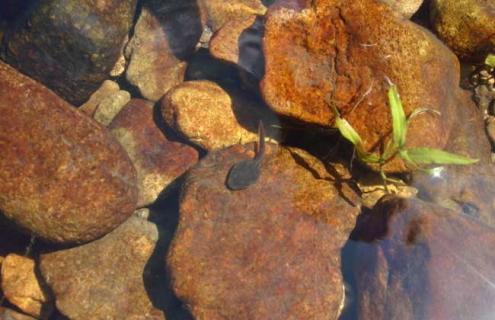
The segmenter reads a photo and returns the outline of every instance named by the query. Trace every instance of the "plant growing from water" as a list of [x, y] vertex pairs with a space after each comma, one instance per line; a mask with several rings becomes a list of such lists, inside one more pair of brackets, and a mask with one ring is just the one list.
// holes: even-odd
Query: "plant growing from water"
[[442, 171], [443, 167], [438, 167], [430, 169], [425, 169], [420, 165], [466, 165], [476, 163], [478, 160], [444, 151], [439, 149], [424, 147], [405, 148], [407, 131], [409, 123], [412, 119], [420, 114], [428, 111], [439, 112], [428, 109], [416, 109], [407, 118], [404, 112], [402, 104], [396, 85], [390, 83], [390, 87], [388, 91], [388, 98], [391, 111], [392, 125], [392, 138], [385, 146], [383, 153], [368, 152], [364, 149], [361, 137], [348, 121], [342, 118], [334, 104], [330, 104], [336, 116], [335, 126], [344, 138], [353, 144], [357, 156], [360, 161], [370, 164], [377, 164], [386, 190], [389, 193], [387, 182], [393, 180], [387, 177], [383, 169], [384, 165], [397, 156], [401, 158], [415, 170], [417, 169], [431, 172]]

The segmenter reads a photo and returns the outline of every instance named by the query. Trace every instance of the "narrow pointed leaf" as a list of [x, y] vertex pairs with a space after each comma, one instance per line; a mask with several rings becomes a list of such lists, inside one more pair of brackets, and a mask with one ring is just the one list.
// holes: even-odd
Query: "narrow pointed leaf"
[[352, 126], [348, 123], [348, 121], [339, 117], [337, 117], [335, 121], [335, 124], [342, 136], [349, 141], [355, 146], [357, 147], [361, 147], [362, 143], [362, 139]]
[[455, 154], [451, 153], [438, 149], [422, 147], [412, 148], [405, 150], [401, 151], [401, 156], [407, 161], [416, 164], [434, 164], [445, 165], [449, 164], [464, 165], [473, 164], [479, 161], [478, 159], [474, 159], [460, 155]]
[[405, 143], [407, 127], [407, 122], [400, 97], [398, 93], [396, 85], [391, 85], [388, 91], [388, 97], [391, 110], [393, 131], [393, 141], [395, 145], [400, 149]]

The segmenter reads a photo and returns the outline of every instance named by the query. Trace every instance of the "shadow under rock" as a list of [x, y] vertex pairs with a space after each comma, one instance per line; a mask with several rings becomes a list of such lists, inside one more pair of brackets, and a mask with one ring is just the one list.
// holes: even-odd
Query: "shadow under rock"
[[167, 1], [145, 0], [141, 2], [141, 9], [147, 8], [160, 22], [161, 26], [167, 37], [169, 47], [174, 55], [181, 60], [187, 59], [194, 51], [203, 31], [201, 20], [201, 14], [197, 0], [177, 0]]
[[193, 317], [174, 293], [171, 286], [171, 279], [166, 266], [166, 258], [178, 224], [179, 216], [179, 202], [180, 190], [184, 180], [184, 175], [169, 187], [164, 190], [159, 198], [149, 209], [150, 210], [148, 220], [156, 224], [159, 236], [154, 250], [144, 269], [143, 280], [148, 295], [154, 307], [162, 311], [167, 320], [185, 320], [194, 319]]

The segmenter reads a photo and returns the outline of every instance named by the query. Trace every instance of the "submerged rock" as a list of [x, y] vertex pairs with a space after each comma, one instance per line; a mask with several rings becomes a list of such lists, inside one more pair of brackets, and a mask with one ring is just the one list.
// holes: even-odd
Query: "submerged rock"
[[113, 92], [101, 100], [97, 108], [94, 113], [93, 118], [102, 125], [107, 126], [111, 123], [113, 119], [131, 99], [130, 93], [124, 90], [118, 90], [120, 91]]
[[102, 319], [166, 319], [163, 310], [157, 309], [154, 305], [154, 299], [158, 297], [150, 295], [154, 287], [163, 288], [161, 284], [155, 281], [162, 276], [149, 272], [157, 269], [151, 266], [162, 261], [151, 260], [159, 237], [159, 231], [154, 224], [132, 215], [126, 222], [104, 237], [88, 244], [73, 248], [54, 252], [41, 255], [40, 266], [41, 274], [54, 293], [57, 309], [64, 315], [73, 320]]
[[270, 144], [266, 144], [266, 153], [261, 165], [261, 174], [255, 183], [240, 191], [231, 191], [225, 186], [227, 173], [235, 163], [253, 157], [253, 143], [243, 146], [238, 145], [219, 151], [211, 152], [192, 169], [186, 180], [181, 197], [179, 225], [167, 259], [171, 273], [173, 289], [179, 298], [187, 304], [195, 318], [203, 319], [337, 319], [341, 309], [344, 292], [340, 269], [340, 250], [354, 224], [359, 208], [356, 196], [346, 184], [338, 184], [317, 159], [298, 149], [288, 149]]
[[77, 109], [82, 112], [91, 117], [93, 116], [100, 103], [107, 97], [114, 93], [119, 91], [120, 87], [117, 83], [111, 80], [105, 80], [98, 89], [94, 92], [92, 94], [88, 100]]
[[182, 82], [187, 65], [184, 59], [193, 52], [202, 32], [202, 25], [200, 11], [195, 0], [180, 0], [166, 1], [149, 0], [143, 1], [141, 13], [134, 29], [134, 34], [125, 51], [129, 63], [126, 73], [126, 79], [133, 85], [137, 87], [144, 98], [153, 101], [157, 101], [172, 87]]
[[239, 143], [258, 141], [257, 128], [261, 119], [272, 133], [270, 125], [279, 123], [278, 119], [261, 104], [256, 97], [250, 96], [238, 90], [227, 91], [217, 84], [210, 81], [188, 81], [172, 89], [161, 101], [161, 111], [166, 124], [193, 143], [206, 150], [218, 150]]
[[50, 0], [34, 3], [28, 14], [18, 21], [6, 32], [4, 41], [3, 54], [5, 61], [42, 83], [73, 104], [80, 105], [90, 96], [107, 77], [118, 58], [121, 46], [131, 26], [136, 6], [136, 0], [105, 0], [101, 1], [89, 0]]
[[200, 0], [201, 6], [207, 17], [207, 24], [214, 32], [221, 28], [226, 23], [231, 20], [247, 17], [254, 15], [262, 15], [266, 13], [266, 8], [262, 0], [232, 0], [227, 3], [222, 0]]
[[39, 319], [48, 319], [53, 310], [53, 298], [49, 293], [46, 287], [42, 286], [35, 272], [35, 261], [30, 258], [25, 257], [14, 254], [10, 254], [4, 260], [1, 265], [1, 288], [7, 300], [21, 310], [21, 311]]
[[0, 308], [0, 319], [5, 320], [36, 320], [36, 318], [17, 312], [13, 310], [1, 307]]
[[6, 64], [0, 63], [0, 136], [0, 209], [7, 218], [28, 232], [48, 241], [78, 243], [92, 240], [107, 233], [125, 220], [134, 211], [137, 195], [135, 171], [125, 151], [108, 131], [61, 99], [52, 92], [36, 82], [22, 75]]
[[132, 99], [113, 120], [109, 128], [126, 150], [136, 169], [139, 188], [137, 207], [147, 206], [154, 202], [163, 191], [189, 168], [198, 161], [198, 152], [192, 147], [185, 144], [169, 140], [154, 122], [154, 114], [153, 103], [139, 99]]
[[347, 247], [354, 256], [353, 264], [343, 266], [353, 270], [356, 309], [358, 318], [367, 319], [488, 319], [495, 313], [493, 284], [495, 280], [495, 255], [492, 249], [495, 242], [495, 233], [493, 229], [473, 219], [435, 205], [416, 200], [407, 200], [396, 198], [385, 198], [373, 211], [361, 217]]
[[[455, 55], [428, 31], [407, 20], [394, 15], [389, 7], [376, 1], [366, 0], [347, 1], [343, 0], [320, 0], [303, 9], [298, 5], [275, 6], [268, 14], [265, 26], [264, 49], [266, 64], [266, 72], [261, 84], [261, 91], [268, 105], [279, 114], [301, 122], [328, 127], [332, 126], [335, 118], [330, 104], [335, 105], [343, 117], [347, 119], [363, 139], [364, 149], [378, 151], [391, 132], [390, 108], [388, 104], [387, 93], [389, 87], [386, 78], [397, 84], [406, 114], [410, 114], [414, 109], [427, 107], [440, 112], [441, 116], [431, 113], [423, 113], [412, 121], [407, 132], [407, 147], [420, 146], [441, 148], [445, 146], [457, 105], [455, 99], [459, 81], [459, 66]], [[385, 171], [404, 171], [408, 168], [399, 158], [385, 165]]]
[[479, 160], [478, 164], [463, 166], [443, 166], [443, 170], [436, 175], [429, 175], [420, 171], [414, 171], [412, 175], [412, 183], [419, 191], [419, 196], [428, 201], [432, 201], [443, 206], [469, 215], [491, 226], [495, 226], [495, 202], [493, 196], [495, 192], [495, 168], [490, 158], [491, 147], [485, 131], [485, 126], [482, 113], [476, 107], [470, 99], [467, 93], [458, 94], [458, 104], [463, 107], [457, 109], [455, 126], [456, 130], [452, 130], [445, 148], [448, 151], [472, 157]]
[[461, 58], [479, 58], [483, 55], [491, 51], [495, 50], [495, 2], [488, 0], [432, 0], [430, 5], [431, 11], [431, 19], [433, 27], [440, 38]]
[[417, 12], [423, 2], [423, 0], [379, 0], [384, 3], [385, 3], [391, 7], [392, 9], [406, 18], [410, 18], [413, 14]]

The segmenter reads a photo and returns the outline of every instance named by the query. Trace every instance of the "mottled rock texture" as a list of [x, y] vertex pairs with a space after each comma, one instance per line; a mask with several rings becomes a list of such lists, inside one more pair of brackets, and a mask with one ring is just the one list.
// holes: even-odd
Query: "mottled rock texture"
[[424, 0], [379, 0], [382, 2], [387, 4], [388, 5], [398, 13], [407, 18], [409, 18], [419, 9], [422, 4]]
[[181, 0], [165, 1], [149, 0], [143, 2], [140, 15], [134, 29], [134, 34], [125, 51], [129, 64], [126, 73], [127, 80], [133, 85], [137, 87], [144, 98], [153, 101], [157, 101], [172, 87], [182, 82], [187, 64], [184, 60], [193, 52], [202, 32], [201, 14], [197, 2], [193, 0]]
[[110, 94], [100, 101], [97, 108], [94, 113], [93, 118], [102, 125], [107, 126], [111, 123], [113, 119], [127, 104], [131, 98], [130, 93], [124, 90], [120, 90]]
[[78, 109], [79, 110], [84, 113], [91, 117], [93, 116], [100, 103], [107, 97], [114, 93], [119, 91], [120, 87], [115, 81], [109, 80], [105, 80], [101, 85], [90, 97], [85, 103], [81, 105]]
[[189, 168], [198, 161], [198, 152], [192, 147], [182, 143], [169, 140], [155, 123], [153, 103], [139, 99], [133, 99], [127, 105], [114, 119], [108, 128], [124, 147], [132, 160], [137, 171], [137, 177], [139, 186], [138, 207], [147, 206], [154, 202], [163, 191]]
[[230, 91], [225, 90], [219, 85], [210, 81], [188, 81], [172, 89], [161, 101], [161, 110], [164, 120], [169, 126], [195, 144], [206, 150], [212, 150], [221, 149], [239, 143], [258, 141], [257, 128], [259, 120], [263, 121], [266, 127], [279, 122], [277, 118], [261, 105], [257, 98], [243, 93], [238, 90]]
[[[388, 104], [387, 93], [389, 85], [386, 78], [397, 84], [406, 114], [410, 114], [414, 109], [427, 107], [441, 112], [441, 116], [428, 112], [414, 119], [409, 127], [406, 147], [421, 146], [442, 148], [446, 143], [452, 122], [452, 115], [457, 107], [455, 98], [459, 81], [458, 62], [454, 54], [430, 33], [417, 25], [395, 15], [387, 5], [369, 0], [346, 1], [342, 0], [320, 0], [304, 9], [297, 5], [291, 7], [276, 6], [268, 12], [263, 46], [266, 62], [266, 71], [261, 86], [263, 97], [275, 112], [298, 121], [327, 127], [332, 126], [335, 116], [329, 104], [334, 104], [344, 118], [348, 120], [361, 136], [366, 150], [378, 151], [391, 132], [390, 108]], [[402, 161], [396, 159], [385, 166], [386, 171], [403, 171], [407, 169]]]
[[254, 15], [262, 15], [266, 12], [266, 8], [261, 0], [235, 0], [226, 2], [222, 0], [199, 0], [202, 8], [207, 17], [207, 24], [214, 32], [221, 28], [224, 24], [230, 20], [248, 17]]
[[163, 312], [153, 306], [152, 298], [148, 294], [153, 286], [161, 286], [153, 279], [159, 275], [149, 273], [150, 268], [149, 261], [155, 249], [159, 234], [156, 225], [132, 215], [126, 222], [104, 237], [93, 242], [75, 248], [48, 253], [41, 256], [40, 267], [42, 275], [52, 290], [55, 296], [57, 309], [64, 315], [71, 319], [78, 320], [97, 319], [134, 319], [138, 320], [151, 319], [165, 319]]
[[18, 308], [23, 312], [39, 319], [48, 319], [53, 310], [53, 299], [46, 287], [41, 284], [35, 272], [35, 260], [14, 254], [9, 254], [2, 263], [1, 274], [1, 288], [7, 300]]
[[34, 2], [27, 14], [22, 16], [6, 33], [2, 53], [3, 58], [18, 69], [41, 82], [74, 105], [79, 105], [86, 101], [90, 96], [108, 76], [118, 57], [122, 43], [131, 27], [137, 0], [47, 0], [49, 1]]
[[354, 194], [346, 184], [338, 185], [317, 159], [300, 150], [267, 145], [266, 154], [261, 166], [261, 175], [256, 183], [241, 191], [230, 191], [225, 185], [225, 179], [232, 165], [253, 156], [253, 143], [243, 146], [237, 145], [227, 149], [210, 153], [190, 171], [181, 194], [179, 225], [167, 259], [171, 274], [173, 288], [178, 297], [188, 305], [193, 315], [198, 319], [337, 319], [342, 305], [343, 285], [340, 269], [340, 250], [354, 224], [359, 207]]
[[471, 218], [440, 207], [417, 200], [407, 200], [387, 197], [373, 211], [361, 217], [351, 237], [355, 256], [353, 270], [356, 283], [355, 289], [358, 318], [371, 319], [488, 319], [495, 313], [493, 284], [495, 280], [495, 255], [492, 250], [495, 239], [495, 233], [493, 229]]
[[60, 242], [82, 242], [92, 240], [105, 234], [123, 222], [134, 210], [137, 196], [136, 173], [125, 151], [108, 131], [61, 99], [52, 92], [36, 82], [22, 75], [6, 64], [0, 62], [0, 145], [0, 209], [7, 218], [28, 232], [49, 241]]
[[0, 308], [0, 319], [5, 320], [36, 320], [36, 318], [17, 312], [13, 310], [1, 307]]
[[232, 19], [224, 24], [214, 35], [210, 42], [209, 49], [210, 52], [213, 57], [235, 64], [239, 64], [240, 50], [240, 43], [243, 32], [251, 26], [256, 20], [257, 16], [253, 15], [242, 18]]
[[434, 29], [440, 38], [462, 59], [467, 59], [471, 58], [478, 59], [488, 52], [495, 50], [495, 3], [491, 0], [432, 0], [430, 5], [431, 13], [431, 21]]
[[233, 19], [225, 23], [215, 34], [211, 40], [209, 49], [212, 56], [220, 60], [234, 64], [239, 70], [244, 86], [257, 93], [259, 92], [259, 82], [263, 76], [264, 72], [264, 60], [262, 46], [262, 41], [264, 30], [264, 17], [251, 15], [241, 18]]

